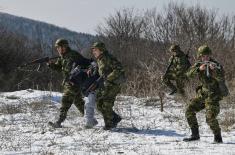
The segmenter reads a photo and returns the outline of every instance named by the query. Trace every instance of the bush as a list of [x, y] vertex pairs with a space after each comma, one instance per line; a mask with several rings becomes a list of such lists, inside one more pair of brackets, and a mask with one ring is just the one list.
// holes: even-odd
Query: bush
[[47, 66], [43, 65], [40, 70], [40, 72], [36, 71], [37, 69], [37, 65], [29, 66], [31, 67], [18, 68], [19, 66], [42, 56], [42, 50], [39, 45], [29, 40], [22, 36], [18, 36], [17, 34], [7, 31], [1, 27], [0, 30], [0, 74], [0, 91], [12, 91], [20, 89], [25, 89], [29, 88], [38, 89], [49, 89], [60, 90], [60, 84], [61, 76], [54, 72], [50, 72]]

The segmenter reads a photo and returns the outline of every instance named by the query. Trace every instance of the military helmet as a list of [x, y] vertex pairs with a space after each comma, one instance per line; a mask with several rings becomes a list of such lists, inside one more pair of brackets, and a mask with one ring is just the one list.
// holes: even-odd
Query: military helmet
[[96, 42], [92, 45], [91, 49], [96, 48], [97, 48], [101, 51], [106, 51], [106, 48], [104, 43], [102, 42]]
[[55, 47], [62, 46], [68, 46], [69, 44], [67, 40], [62, 38], [58, 39], [57, 39], [55, 43]]
[[178, 45], [173, 44], [175, 45], [171, 45], [169, 49], [170, 52], [175, 52], [180, 51], [180, 46]]
[[199, 47], [197, 53], [197, 57], [199, 57], [205, 55], [210, 55], [212, 52], [210, 48], [206, 45], [203, 45]]

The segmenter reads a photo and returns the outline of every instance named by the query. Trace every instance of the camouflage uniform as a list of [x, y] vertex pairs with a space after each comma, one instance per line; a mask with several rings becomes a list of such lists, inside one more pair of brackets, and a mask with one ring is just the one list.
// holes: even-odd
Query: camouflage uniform
[[102, 43], [97, 42], [91, 47], [94, 48], [99, 48], [102, 52], [101, 56], [97, 59], [98, 69], [99, 67], [98, 71], [100, 76], [105, 75], [104, 82], [104, 86], [99, 88], [97, 91], [97, 109], [102, 113], [105, 123], [105, 129], [109, 129], [116, 126], [117, 124], [121, 119], [113, 110], [114, 102], [117, 95], [120, 91], [120, 84], [122, 83], [122, 79], [124, 75], [124, 70], [121, 64], [118, 60], [108, 53], [106, 49], [105, 50], [105, 45]]
[[[172, 52], [176, 52], [176, 54], [171, 56], [169, 60], [169, 64], [170, 66], [166, 72], [166, 73], [163, 78], [163, 83], [171, 89], [173, 91], [169, 94], [172, 94], [178, 91], [180, 94], [184, 94], [184, 84], [186, 79], [187, 79], [185, 74], [187, 70], [190, 66], [187, 55], [183, 53], [178, 45], [173, 45], [170, 47], [170, 51]], [[175, 80], [176, 86], [171, 82]]]
[[82, 67], [80, 68], [86, 68], [89, 64], [89, 62], [86, 62], [86, 59], [76, 51], [72, 50], [68, 47], [66, 53], [59, 58], [56, 62], [57, 63], [50, 63], [49, 66], [51, 68], [54, 70], [61, 72], [62, 72], [64, 78], [63, 83], [63, 88], [62, 105], [60, 109], [60, 113], [59, 120], [56, 122], [59, 124], [65, 120], [69, 109], [74, 102], [74, 106], [75, 105], [82, 115], [84, 115], [84, 100], [83, 100], [80, 88], [69, 83], [68, 78], [71, 71], [74, 66], [79, 65]]
[[[204, 109], [206, 109], [206, 121], [208, 125], [209, 125], [215, 136], [221, 136], [221, 130], [219, 126], [218, 121], [216, 118], [220, 111], [219, 101], [224, 97], [221, 95], [221, 91], [219, 87], [219, 81], [225, 80], [224, 79], [224, 72], [222, 67], [219, 63], [214, 60], [210, 58], [209, 62], [210, 61], [216, 64], [217, 67], [213, 70], [209, 69], [209, 77], [206, 70], [201, 71], [199, 68], [202, 64], [200, 62], [196, 62], [190, 69], [186, 75], [190, 78], [196, 75], [198, 75], [201, 85], [197, 87], [196, 92], [196, 97], [192, 99], [186, 110], [186, 117], [189, 125], [192, 131], [192, 136], [196, 136], [197, 138], [195, 139], [199, 139], [198, 126], [197, 118], [196, 117], [196, 113]], [[209, 55], [211, 53], [210, 51], [206, 51], [207, 46], [201, 46], [198, 53], [202, 55], [207, 54]], [[204, 48], [204, 51], [200, 49]], [[221, 142], [222, 142], [222, 138], [221, 138]]]

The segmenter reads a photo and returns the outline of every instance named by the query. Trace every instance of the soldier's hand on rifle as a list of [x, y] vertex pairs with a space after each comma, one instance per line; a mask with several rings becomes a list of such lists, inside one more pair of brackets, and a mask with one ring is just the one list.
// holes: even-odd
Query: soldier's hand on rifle
[[88, 69], [86, 73], [87, 73], [88, 77], [92, 76], [92, 70], [90, 69]]
[[74, 86], [74, 83], [70, 81], [69, 84], [72, 86]]
[[49, 67], [49, 65], [53, 63], [54, 62], [50, 60], [46, 63]]
[[209, 66], [211, 70], [214, 70], [216, 66], [214, 64], [210, 64]]
[[200, 71], [202, 71], [206, 70], [206, 64], [202, 64], [199, 68]]

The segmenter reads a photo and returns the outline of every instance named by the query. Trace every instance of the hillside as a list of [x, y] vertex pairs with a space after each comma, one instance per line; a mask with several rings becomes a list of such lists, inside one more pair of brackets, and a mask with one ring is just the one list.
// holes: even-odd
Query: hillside
[[71, 31], [65, 28], [63, 28], [50, 24], [43, 22], [38, 21], [25, 18], [12, 15], [0, 12], [0, 26], [5, 28], [9, 31], [14, 33], [18, 35], [22, 35], [35, 42], [40, 44], [42, 49], [47, 53], [44, 54], [48, 54], [47, 52], [51, 53], [51, 46], [54, 45], [54, 41], [58, 38], [62, 37], [68, 39], [70, 42], [72, 47], [76, 49], [83, 49], [89, 46], [93, 41], [95, 37], [93, 35]]

